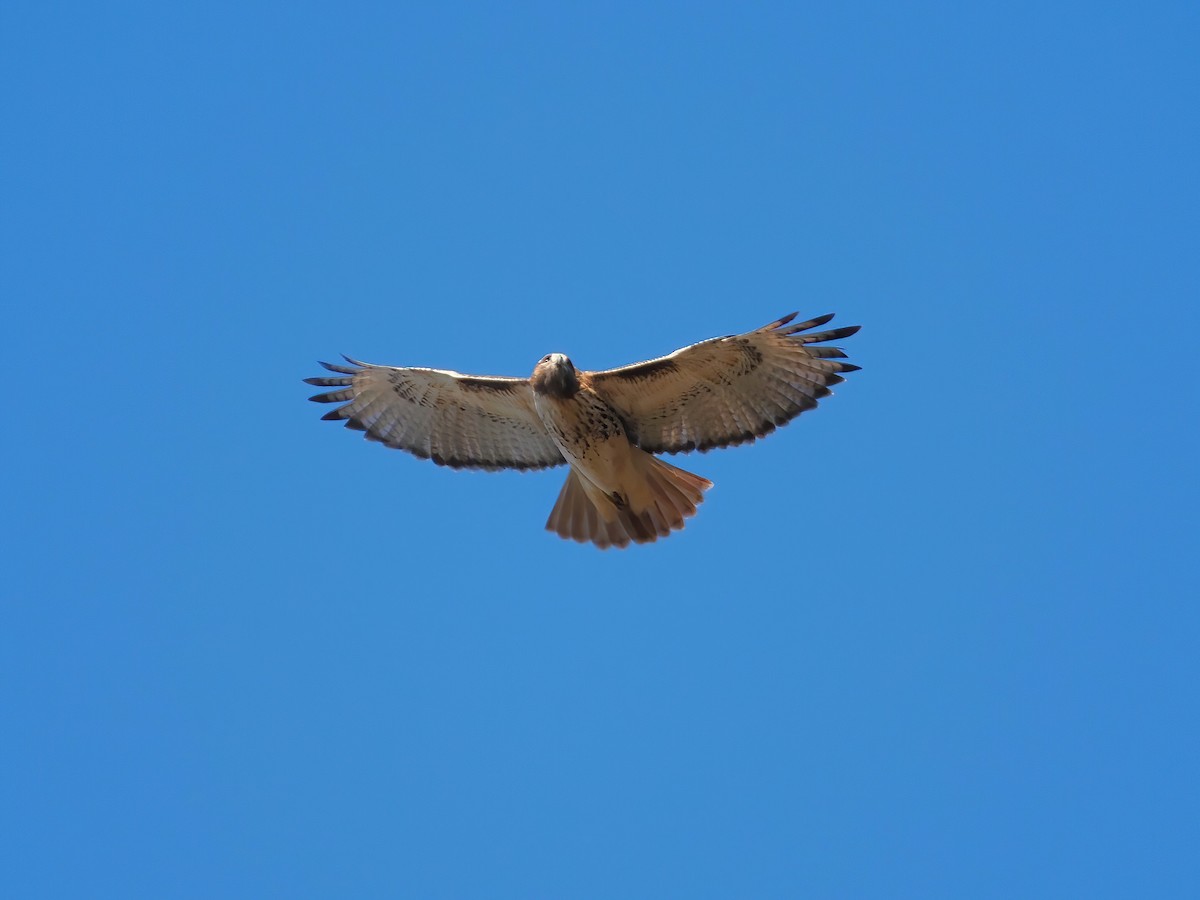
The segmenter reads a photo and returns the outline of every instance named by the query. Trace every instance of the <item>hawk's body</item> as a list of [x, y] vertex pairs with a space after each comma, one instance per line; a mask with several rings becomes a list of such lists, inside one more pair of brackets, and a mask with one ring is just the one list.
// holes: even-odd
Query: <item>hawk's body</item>
[[538, 370], [555, 365], [571, 366], [564, 356], [561, 362], [542, 362], [533, 378], [534, 405], [538, 415], [554, 442], [570, 465], [582, 472], [590, 483], [610, 496], [620, 496], [622, 487], [629, 481], [633, 447], [618, 414], [590, 388], [575, 383], [574, 391], [565, 394], [547, 392], [537, 377]]
[[491, 469], [548, 467], [566, 463], [572, 468], [546, 527], [562, 536], [606, 546], [652, 541], [682, 527], [712, 483], [658, 459], [651, 454], [736, 445], [763, 436], [815, 404], [855, 366], [839, 361], [846, 356], [839, 348], [811, 345], [850, 336], [858, 326], [804, 334], [831, 319], [832, 314], [790, 327], [794, 314], [746, 334], [703, 341], [656, 360], [601, 372], [579, 372], [563, 354], [549, 354], [539, 362], [530, 379], [476, 377], [443, 370], [373, 366], [349, 360], [355, 368], [322, 363], [339, 376], [306, 379], [309, 383], [339, 389], [310, 398], [319, 402], [346, 402], [324, 418], [346, 420], [346, 426], [365, 431], [367, 437], [449, 466]]

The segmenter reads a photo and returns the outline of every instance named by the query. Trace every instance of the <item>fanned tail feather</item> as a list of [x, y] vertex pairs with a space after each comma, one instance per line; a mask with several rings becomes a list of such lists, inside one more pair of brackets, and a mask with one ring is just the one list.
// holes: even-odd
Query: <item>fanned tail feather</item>
[[593, 543], [602, 549], [627, 547], [630, 542], [649, 543], [684, 527], [686, 519], [695, 514], [706, 490], [713, 486], [711, 481], [674, 466], [633, 447], [634, 470], [645, 480], [636, 493], [643, 501], [643, 508], [636, 510], [629, 506], [618, 506], [610, 498], [590, 484], [573, 466], [546, 524], [547, 529], [566, 539]]

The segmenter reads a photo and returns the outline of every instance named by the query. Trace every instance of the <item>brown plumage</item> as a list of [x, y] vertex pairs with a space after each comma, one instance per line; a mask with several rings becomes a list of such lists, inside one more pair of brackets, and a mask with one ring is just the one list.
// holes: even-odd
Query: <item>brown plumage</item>
[[567, 463], [572, 467], [546, 526], [560, 536], [605, 547], [651, 542], [683, 527], [713, 483], [651, 455], [738, 445], [761, 437], [818, 403], [849, 372], [857, 370], [838, 347], [814, 346], [853, 335], [859, 326], [811, 331], [832, 320], [832, 313], [793, 326], [794, 313], [752, 332], [699, 342], [661, 358], [606, 371], [579, 372], [564, 354], [551, 354], [541, 359], [529, 379], [469, 376], [446, 370], [376, 366], [348, 359], [352, 366], [321, 364], [336, 375], [306, 379], [306, 383], [335, 389], [309, 398], [318, 402], [343, 404], [324, 416], [365, 432], [365, 437], [451, 467], [488, 469], [550, 467]]

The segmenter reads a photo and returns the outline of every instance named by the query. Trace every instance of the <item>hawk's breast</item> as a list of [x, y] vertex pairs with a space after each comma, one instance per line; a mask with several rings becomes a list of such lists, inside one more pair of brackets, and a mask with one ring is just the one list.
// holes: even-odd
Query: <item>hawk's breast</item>
[[567, 458], [579, 464], [609, 455], [604, 451], [614, 445], [628, 449], [629, 440], [622, 420], [612, 408], [591, 390], [580, 389], [567, 399], [535, 394], [535, 406], [539, 416], [556, 444]]

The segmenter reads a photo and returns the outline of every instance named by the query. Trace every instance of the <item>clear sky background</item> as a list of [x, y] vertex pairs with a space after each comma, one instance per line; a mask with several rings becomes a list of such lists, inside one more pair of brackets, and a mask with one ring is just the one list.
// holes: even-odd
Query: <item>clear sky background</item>
[[[0, 626], [0, 892], [9, 897], [1194, 897], [1200, 895], [1197, 297], [1200, 292], [1200, 11], [1195, 3], [491, 4], [9, 3], [0, 12], [0, 277], [8, 374]], [[793, 310], [864, 327], [843, 345], [862, 368], [827, 401], [763, 443], [675, 460], [717, 483], [688, 529], [652, 546], [603, 553], [542, 531], [565, 473], [493, 474], [446, 471], [322, 422], [301, 379], [341, 352], [375, 362], [524, 376], [550, 350], [597, 369], [659, 355], [699, 339], [754, 328]]]

